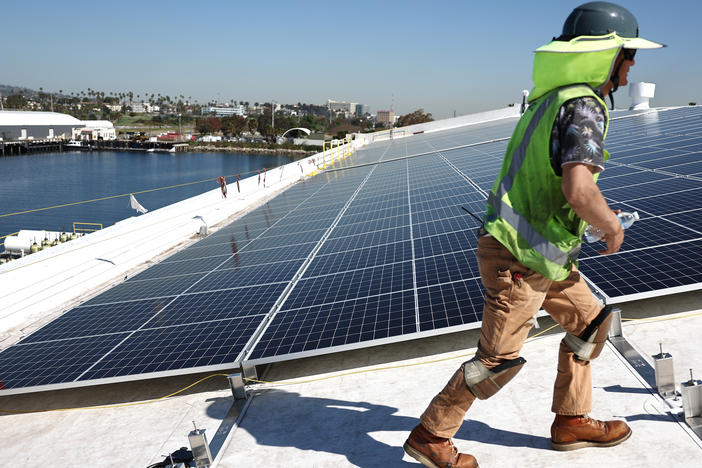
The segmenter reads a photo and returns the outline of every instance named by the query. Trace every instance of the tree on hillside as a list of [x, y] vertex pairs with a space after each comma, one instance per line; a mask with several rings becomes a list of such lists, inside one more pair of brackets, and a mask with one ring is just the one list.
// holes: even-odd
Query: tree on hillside
[[424, 113], [424, 109], [419, 109], [408, 114], [401, 116], [398, 121], [397, 126], [399, 127], [411, 125], [420, 123], [429, 122], [434, 120], [431, 113]]
[[229, 135], [240, 135], [247, 127], [247, 119], [244, 117], [236, 115], [232, 116], [224, 117], [221, 120], [221, 127], [224, 134]]
[[22, 109], [27, 104], [27, 100], [20, 94], [14, 94], [10, 95], [6, 98], [7, 106], [12, 109]]
[[195, 127], [198, 133], [212, 133], [220, 131], [222, 127], [222, 123], [220, 119], [216, 117], [210, 117], [206, 118], [202, 118], [198, 119]]

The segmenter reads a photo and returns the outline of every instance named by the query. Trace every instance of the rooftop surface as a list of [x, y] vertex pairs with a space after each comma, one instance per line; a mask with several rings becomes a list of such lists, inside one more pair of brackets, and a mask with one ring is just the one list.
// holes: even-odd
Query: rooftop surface
[[[474, 353], [478, 334], [473, 323], [437, 335], [411, 335], [391, 344], [376, 340], [370, 348], [337, 347], [332, 354], [290, 354], [281, 362], [258, 361], [259, 383], [249, 385], [249, 400], [235, 403], [225, 376], [236, 369], [221, 368], [202, 373], [15, 395], [0, 395], [0, 414], [9, 429], [0, 435], [0, 453], [20, 466], [38, 466], [56, 463], [87, 467], [120, 463], [130, 466], [146, 466], [188, 443], [187, 436], [194, 424], [206, 433], [217, 466], [396, 466], [417, 465], [402, 453], [402, 444], [426, 405], [454, 371]], [[681, 292], [695, 287], [676, 286], [678, 294], [632, 301], [638, 296], [629, 294], [621, 304], [625, 336], [642, 358], [635, 369], [610, 343], [593, 365], [594, 418], [625, 418], [635, 431], [631, 439], [612, 449], [585, 449], [566, 453], [551, 451], [549, 437], [551, 392], [561, 331], [544, 316], [522, 351], [529, 364], [505, 389], [487, 402], [476, 402], [456, 439], [458, 449], [475, 454], [482, 466], [563, 466], [574, 463], [618, 464], [629, 466], [697, 466], [702, 458], [702, 442], [681, 419], [679, 400], [663, 401], [641, 373], [659, 350], [659, 342], [675, 357], [677, 383], [689, 378], [689, 368], [702, 370], [702, 362], [696, 348], [702, 317], [702, 291]], [[155, 253], [148, 243], [137, 253], [120, 250], [120, 236], [130, 236], [139, 231], [138, 218], [102, 235], [108, 238], [86, 245], [82, 256], [71, 262], [71, 269], [84, 262], [88, 266], [73, 277], [70, 293], [55, 293], [62, 285], [51, 282], [46, 295], [23, 293], [13, 305], [10, 330], [2, 329], [0, 347], [10, 346], [42, 324], [41, 309], [56, 314], [120, 281], [122, 274], [140, 272]], [[192, 199], [180, 207], [143, 217], [152, 231], [173, 231], [170, 248], [185, 246], [200, 223], [194, 220], [202, 208]], [[460, 128], [417, 138], [408, 137], [420, 129], [404, 130], [393, 143], [379, 142], [372, 146], [373, 152], [393, 144], [394, 156], [412, 156], [420, 148], [433, 153], [467, 143]], [[247, 200], [219, 202], [216, 190], [200, 197], [213, 224], [241, 212], [245, 203], [260, 204], [283, 188], [274, 189]], [[500, 143], [489, 152], [474, 151], [494, 160], [504, 149], [504, 127], [484, 124], [481, 137]], [[37, 254], [45, 278], [55, 278], [55, 271], [48, 271], [50, 250]], [[100, 258], [115, 260], [118, 276]], [[80, 284], [97, 273], [101, 275], [79, 289]], [[16, 279], [31, 277], [29, 266]], [[436, 135], [444, 145], [432, 146]], [[161, 245], [160, 257], [171, 252]], [[105, 245], [111, 256], [99, 254]], [[76, 255], [61, 251], [65, 259]], [[427, 181], [438, 173], [428, 172]]]
[[[145, 467], [184, 445], [193, 421], [208, 435], [217, 467], [266, 466], [274, 467], [419, 466], [402, 452], [402, 444], [428, 402], [460, 364], [471, 357], [477, 341], [477, 329], [447, 335], [274, 364], [258, 369], [262, 379], [279, 383], [254, 385], [249, 388], [250, 402], [239, 427], [227, 432], [227, 415], [234, 402], [225, 377], [214, 376], [175, 396], [152, 402], [208, 376], [199, 375], [0, 397], [1, 410], [49, 412], [1, 415], [5, 429], [0, 436], [0, 456], [22, 467], [49, 466], [56, 463], [77, 466], [124, 466]], [[678, 412], [664, 402], [610, 344], [593, 364], [593, 417], [625, 419], [632, 427], [634, 435], [622, 445], [608, 449], [590, 448], [566, 453], [550, 450], [549, 428], [553, 417], [550, 408], [558, 345], [563, 333], [557, 327], [527, 341], [522, 354], [528, 361], [524, 369], [508, 386], [490, 400], [475, 402], [455, 440], [458, 449], [475, 455], [483, 467], [558, 467], [571, 465], [653, 467], [658, 466], [695, 467], [702, 458], [702, 443], [681, 420]], [[677, 381], [684, 381], [690, 367], [702, 370], [702, 363], [697, 344], [702, 322], [702, 292], [636, 301], [622, 306], [622, 316], [645, 319], [624, 322], [624, 334], [650, 363], [662, 339], [664, 350], [675, 357]], [[530, 334], [535, 336], [553, 326], [545, 316]]]

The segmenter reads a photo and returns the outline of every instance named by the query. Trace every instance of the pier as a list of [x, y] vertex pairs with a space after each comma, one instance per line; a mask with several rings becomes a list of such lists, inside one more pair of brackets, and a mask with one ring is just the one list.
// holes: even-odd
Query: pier
[[46, 152], [63, 152], [66, 141], [54, 139], [47, 139], [45, 140], [32, 140], [0, 142], [0, 156], [6, 156], [19, 155], [31, 153]]
[[153, 152], [186, 152], [189, 148], [189, 144], [182, 142], [158, 142], [123, 140], [99, 140], [85, 141], [83, 147], [79, 148], [67, 146], [67, 140], [57, 139], [39, 140], [0, 141], [0, 156], [11, 156], [37, 153], [75, 151], [88, 151], [92, 150], [103, 151], [109, 151], [113, 150], [122, 151]]

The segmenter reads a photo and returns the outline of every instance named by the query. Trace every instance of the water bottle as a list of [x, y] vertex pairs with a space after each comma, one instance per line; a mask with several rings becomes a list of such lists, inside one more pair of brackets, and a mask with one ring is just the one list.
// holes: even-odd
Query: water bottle
[[[604, 232], [594, 226], [588, 225], [584, 233], [584, 238], [588, 243], [592, 243], [601, 240], [604, 236]], [[628, 212], [620, 212], [617, 216], [624, 230], [628, 228], [636, 221], [640, 219], [638, 214], [636, 211], [632, 213]]]

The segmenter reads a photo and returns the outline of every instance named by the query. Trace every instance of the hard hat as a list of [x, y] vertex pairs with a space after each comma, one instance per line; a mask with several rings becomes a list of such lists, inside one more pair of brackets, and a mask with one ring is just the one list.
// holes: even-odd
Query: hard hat
[[638, 22], [632, 13], [624, 7], [608, 2], [597, 1], [586, 3], [575, 8], [568, 17], [563, 26], [562, 35], [556, 40], [567, 41], [578, 36], [601, 36], [614, 33], [624, 41], [623, 48], [628, 49], [651, 49], [664, 47], [664, 45], [639, 37]]

